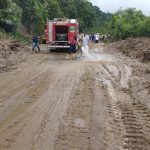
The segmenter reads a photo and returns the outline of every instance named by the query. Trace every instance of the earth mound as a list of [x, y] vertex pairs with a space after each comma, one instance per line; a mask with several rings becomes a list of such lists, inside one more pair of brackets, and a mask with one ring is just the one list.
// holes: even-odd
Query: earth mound
[[24, 60], [24, 57], [23, 56], [27, 55], [31, 50], [29, 49], [27, 45], [23, 44], [16, 40], [12, 40], [4, 38], [0, 38], [0, 73], [2, 72], [6, 72], [12, 70], [12, 69], [16, 69], [16, 65], [20, 62]]
[[113, 43], [113, 47], [117, 50], [118, 50], [127, 56], [132, 57], [130, 58], [135, 58], [141, 61], [142, 62], [149, 62], [150, 60], [150, 38], [128, 38], [128, 39], [116, 42]]

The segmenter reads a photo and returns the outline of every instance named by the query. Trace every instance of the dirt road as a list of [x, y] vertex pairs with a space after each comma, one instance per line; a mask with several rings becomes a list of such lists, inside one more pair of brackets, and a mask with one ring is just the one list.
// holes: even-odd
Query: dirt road
[[18, 67], [18, 69], [10, 72], [0, 74], [0, 150], [134, 150], [150, 150], [150, 88], [148, 74], [145, 78], [142, 73], [138, 73], [138, 67], [149, 67], [145, 64], [142, 64], [122, 56], [111, 51], [106, 48], [102, 44], [95, 47], [93, 46], [90, 51], [90, 55], [77, 60], [65, 60], [65, 53], [54, 53], [48, 54], [44, 52], [39, 54], [32, 54], [27, 57], [26, 61], [21, 63]]

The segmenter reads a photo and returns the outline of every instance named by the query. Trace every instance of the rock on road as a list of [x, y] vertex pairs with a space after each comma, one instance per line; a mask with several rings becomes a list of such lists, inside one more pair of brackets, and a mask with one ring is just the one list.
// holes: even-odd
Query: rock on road
[[[99, 45], [95, 48], [92, 48], [90, 58], [85, 57], [77, 60], [65, 60], [65, 53], [54, 53], [48, 54], [44, 52], [30, 55], [26, 60], [19, 65], [17, 69], [10, 72], [0, 74], [0, 150], [128, 150], [150, 150], [150, 101], [150, 94], [146, 79], [140, 77], [133, 74], [132, 66], [138, 63], [113, 52], [105, 51], [104, 45]], [[139, 89], [134, 88], [135, 84], [139, 82]]]

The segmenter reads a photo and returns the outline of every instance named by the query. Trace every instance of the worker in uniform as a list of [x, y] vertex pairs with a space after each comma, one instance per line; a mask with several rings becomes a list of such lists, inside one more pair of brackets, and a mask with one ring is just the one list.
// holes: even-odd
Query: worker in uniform
[[39, 36], [35, 35], [33, 35], [32, 40], [32, 51], [36, 50], [37, 47], [40, 53], [39, 40]]
[[67, 59], [74, 59], [75, 57], [76, 50], [77, 40], [77, 35], [74, 35], [72, 39], [71, 40], [69, 51], [69, 53], [67, 55]]

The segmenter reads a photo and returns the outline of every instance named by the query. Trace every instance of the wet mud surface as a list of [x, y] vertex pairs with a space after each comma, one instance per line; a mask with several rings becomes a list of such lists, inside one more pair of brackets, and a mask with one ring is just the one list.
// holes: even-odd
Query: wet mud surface
[[124, 56], [118, 53], [114, 53], [111, 49], [107, 49], [104, 44], [91, 46], [91, 47], [88, 55], [76, 60], [65, 60], [66, 53], [52, 53], [50, 54], [43, 50], [41, 53], [33, 53], [26, 57], [26, 60], [18, 65], [16, 70], [0, 73], [0, 150], [150, 150], [150, 97], [149, 64], [142, 63]]

